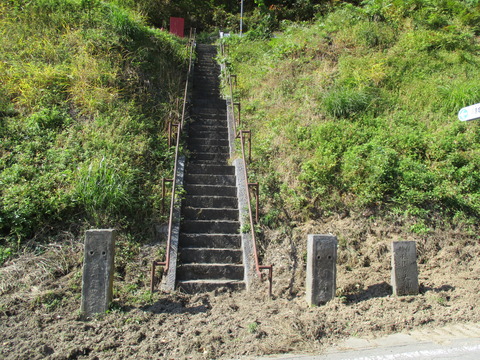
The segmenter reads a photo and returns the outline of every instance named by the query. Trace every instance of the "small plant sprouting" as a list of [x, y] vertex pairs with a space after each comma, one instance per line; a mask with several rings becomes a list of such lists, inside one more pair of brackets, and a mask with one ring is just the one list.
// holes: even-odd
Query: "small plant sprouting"
[[247, 329], [249, 333], [254, 334], [252, 333], [257, 333], [258, 331], [258, 329], [259, 323], [255, 321], [253, 322], [248, 324]]
[[251, 227], [250, 223], [247, 222], [243, 224], [240, 229], [240, 232], [243, 234], [249, 233], [251, 231]]

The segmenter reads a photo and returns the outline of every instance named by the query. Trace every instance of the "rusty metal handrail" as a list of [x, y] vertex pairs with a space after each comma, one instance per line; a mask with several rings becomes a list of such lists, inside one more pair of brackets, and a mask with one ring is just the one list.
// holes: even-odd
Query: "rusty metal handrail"
[[[176, 142], [174, 165], [174, 172], [172, 182], [172, 186], [169, 219], [167, 241], [165, 260], [163, 262], [155, 260], [152, 262], [151, 273], [150, 291], [154, 293], [156, 266], [164, 266], [164, 273], [168, 272], [170, 264], [170, 258], [171, 242], [173, 222], [174, 212], [176, 197], [176, 192], [177, 166], [179, 154], [181, 135], [185, 123], [187, 99], [189, 83], [189, 79], [191, 75], [192, 65], [193, 51], [195, 44], [196, 29], [191, 29], [190, 33], [189, 44], [190, 47], [189, 62], [185, 86], [183, 103], [181, 120], [179, 124], [169, 124], [169, 138], [168, 140], [170, 146], [171, 142], [171, 129], [172, 125], [177, 127]], [[165, 191], [162, 188], [163, 196]], [[164, 188], [164, 182], [161, 186]]]
[[[253, 214], [252, 213], [250, 195], [250, 187], [255, 187], [256, 205], [256, 214], [255, 219], [258, 224], [259, 202], [259, 183], [248, 183], [248, 175], [246, 158], [245, 153], [245, 134], [249, 134], [249, 161], [251, 161], [251, 131], [247, 130], [241, 130], [237, 132], [237, 127], [241, 126], [240, 117], [240, 111], [241, 107], [240, 102], [234, 102], [233, 93], [233, 86], [232, 77], [235, 77], [235, 83], [237, 83], [237, 75], [225, 74], [229, 86], [230, 94], [230, 101], [231, 111], [233, 118], [234, 132], [237, 138], [240, 138], [241, 148], [241, 152], [244, 170], [244, 174], [246, 182], [247, 198], [247, 202], [250, 224], [250, 228], [253, 244], [253, 248], [255, 263], [255, 270], [260, 279], [262, 279], [262, 270], [268, 270], [268, 276], [269, 286], [268, 291], [270, 298], [272, 295], [273, 269], [273, 264], [269, 265], [260, 265], [257, 248], [257, 243], [256, 239]], [[226, 55], [224, 45], [222, 42], [221, 47], [221, 52], [224, 57]], [[237, 106], [239, 114], [238, 119], [238, 124], [235, 115], [235, 106]], [[226, 73], [229, 70], [225, 69]]]

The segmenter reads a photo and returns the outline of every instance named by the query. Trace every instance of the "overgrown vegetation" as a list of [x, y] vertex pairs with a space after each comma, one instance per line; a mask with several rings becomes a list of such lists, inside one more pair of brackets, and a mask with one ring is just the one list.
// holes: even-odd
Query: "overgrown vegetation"
[[140, 239], [147, 236], [152, 223], [159, 220], [161, 178], [170, 172], [172, 157], [164, 133], [167, 121], [178, 114], [178, 100], [182, 93], [187, 53], [184, 43], [165, 32], [148, 27], [136, 12], [112, 2], [92, 0], [8, 0], [0, 3], [0, 139], [0, 263], [30, 240], [42, 241], [63, 231], [76, 231], [90, 226], [120, 228], [130, 238]]
[[269, 204], [262, 220], [268, 225], [276, 225], [282, 220], [305, 220], [337, 214], [379, 214], [413, 220], [410, 231], [425, 234], [431, 225], [459, 227], [472, 234], [480, 211], [480, 127], [476, 122], [462, 123], [456, 117], [460, 108], [479, 102], [479, 27], [480, 7], [478, 1], [408, 0], [367, 0], [358, 5], [343, 3], [327, 14], [319, 14], [313, 23], [283, 23], [282, 30], [267, 40], [262, 40], [257, 31], [242, 38], [228, 37], [229, 57], [225, 60], [233, 73], [238, 75], [238, 94], [242, 100], [243, 121], [254, 133], [254, 158], [253, 169], [262, 186], [263, 202]]
[[[173, 1], [167, 0], [115, 0], [115, 2], [127, 7], [136, 9], [147, 17], [148, 21], [158, 27], [168, 28], [171, 16], [185, 18], [186, 26], [196, 28], [198, 32], [215, 30], [218, 28], [227, 28], [231, 29], [238, 26], [239, 14], [239, 2], [236, 0], [177, 0]], [[246, 2], [246, 8], [251, 9], [253, 4]]]

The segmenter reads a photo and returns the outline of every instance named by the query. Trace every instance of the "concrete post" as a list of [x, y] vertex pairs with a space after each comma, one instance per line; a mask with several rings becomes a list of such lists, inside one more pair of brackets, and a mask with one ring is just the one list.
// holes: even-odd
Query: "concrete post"
[[337, 238], [332, 235], [313, 235], [308, 235], [307, 250], [307, 266], [306, 289], [306, 300], [309, 305], [317, 305], [324, 304], [334, 298], [336, 290], [336, 269], [337, 247]]
[[404, 295], [415, 295], [419, 293], [418, 274], [416, 252], [416, 241], [408, 241], [392, 242], [392, 243], [392, 257], [391, 262], [392, 266], [391, 281], [393, 289], [393, 295], [401, 296]]
[[114, 267], [114, 252], [116, 236], [116, 231], [112, 229], [104, 229], [102, 230], [87, 230], [85, 236], [85, 248], [83, 272], [82, 287], [82, 295], [81, 312], [85, 315], [89, 316], [96, 313], [103, 313], [107, 311], [112, 298]]

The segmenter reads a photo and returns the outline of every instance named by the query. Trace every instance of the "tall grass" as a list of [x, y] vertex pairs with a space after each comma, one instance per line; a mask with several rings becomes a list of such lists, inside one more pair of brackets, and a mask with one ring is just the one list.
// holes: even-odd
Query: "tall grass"
[[[455, 226], [461, 223], [473, 224], [480, 211], [478, 200], [480, 192], [480, 126], [476, 123], [459, 123], [457, 113], [460, 108], [480, 101], [478, 63], [480, 48], [477, 37], [479, 25], [471, 21], [480, 15], [477, 1], [408, 1], [370, 0], [358, 6], [343, 4], [309, 24], [289, 24], [272, 39], [266, 41], [232, 37], [228, 39], [230, 52], [228, 64], [238, 76], [245, 124], [255, 132], [254, 150], [257, 160], [254, 170], [259, 181], [264, 184], [264, 199], [270, 212], [266, 216], [269, 223], [275, 223], [272, 217], [287, 213], [290, 218], [307, 219], [339, 212], [363, 213], [367, 207], [391, 216], [400, 214], [435, 222], [440, 226]], [[279, 196], [271, 196], [270, 189], [274, 189]]]
[[136, 238], [146, 237], [152, 222], [158, 221], [160, 214], [158, 185], [162, 177], [170, 172], [172, 156], [164, 135], [167, 118], [178, 111], [175, 100], [180, 96], [187, 56], [184, 42], [162, 31], [147, 27], [140, 15], [131, 10], [134, 4], [125, 8], [110, 2], [91, 0], [8, 0], [0, 4], [0, 143], [0, 248], [16, 249], [29, 240], [43, 241], [61, 231], [96, 226], [118, 227]]

